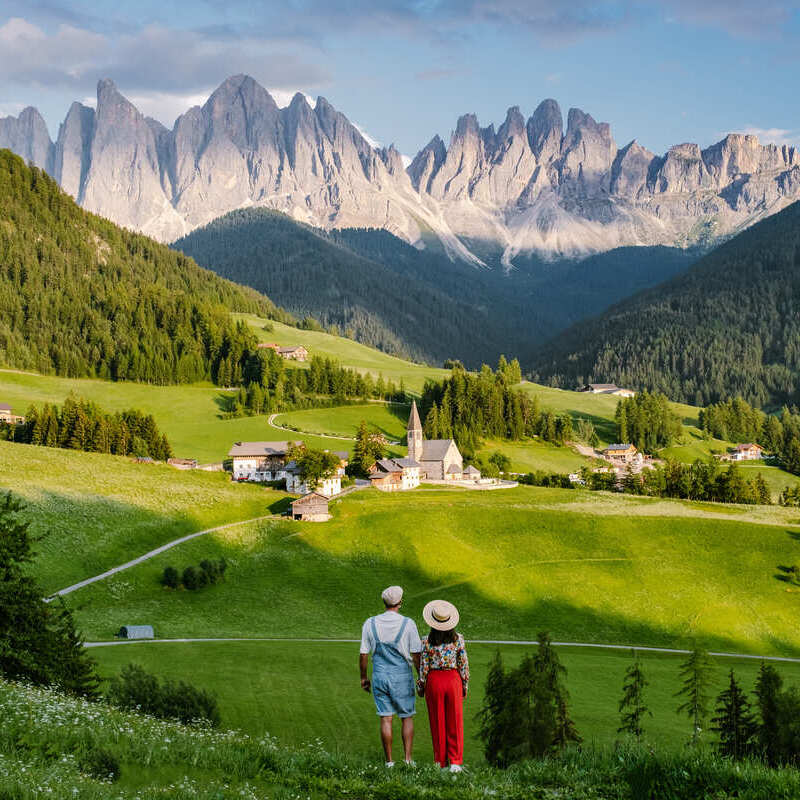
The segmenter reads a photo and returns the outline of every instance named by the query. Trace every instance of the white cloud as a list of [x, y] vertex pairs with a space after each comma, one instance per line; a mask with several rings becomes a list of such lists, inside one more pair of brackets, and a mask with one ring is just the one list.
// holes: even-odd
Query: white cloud
[[0, 118], [11, 116], [15, 117], [18, 116], [25, 106], [23, 103], [10, 102], [6, 103], [0, 104]]
[[301, 85], [317, 87], [325, 82], [327, 73], [318, 66], [319, 50], [306, 42], [248, 34], [240, 36], [183, 30], [172, 30], [159, 25], [150, 25], [131, 31], [107, 34], [63, 24], [51, 32], [20, 17], [13, 17], [0, 26], [0, 73], [6, 86], [14, 84], [49, 88], [70, 88], [85, 92], [87, 81], [110, 76], [132, 95], [148, 96], [154, 108], [165, 114], [177, 103], [196, 96], [231, 74], [246, 73], [279, 88]]
[[777, 128], [761, 128], [753, 125], [749, 125], [737, 132], [744, 134], [757, 136], [762, 144], [772, 144], [781, 145], [800, 146], [800, 130], [793, 130]]

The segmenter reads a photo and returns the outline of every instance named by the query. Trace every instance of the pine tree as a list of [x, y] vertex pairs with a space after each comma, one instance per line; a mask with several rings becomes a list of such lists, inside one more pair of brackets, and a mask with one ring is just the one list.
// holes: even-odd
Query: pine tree
[[762, 661], [755, 687], [755, 691], [760, 719], [760, 723], [758, 727], [758, 742], [761, 753], [768, 763], [774, 765], [780, 762], [781, 749], [780, 744], [781, 735], [780, 726], [781, 696], [783, 681], [775, 667]]
[[642, 722], [645, 715], [652, 715], [645, 705], [643, 696], [644, 690], [648, 685], [641, 668], [641, 664], [637, 654], [632, 651], [633, 662], [626, 670], [623, 688], [623, 695], [619, 702], [619, 711], [621, 715], [621, 724], [617, 731], [619, 733], [629, 733], [634, 735], [639, 742], [643, 733]]
[[751, 752], [756, 728], [750, 709], [750, 705], [744, 693], [736, 680], [733, 670], [729, 674], [729, 686], [717, 697], [716, 714], [712, 719], [713, 724], [712, 728], [719, 736], [718, 751], [721, 755], [739, 760]]
[[71, 615], [63, 605], [48, 605], [43, 599], [44, 592], [24, 568], [33, 560], [33, 540], [29, 533], [29, 522], [19, 519], [25, 505], [9, 492], [0, 497], [0, 674], [10, 678], [25, 679], [38, 684], [53, 685], [71, 693], [89, 697], [95, 696], [98, 684], [94, 665], [75, 630]]
[[479, 736], [483, 741], [485, 758], [490, 765], [502, 767], [508, 765], [507, 742], [506, 708], [509, 702], [509, 692], [508, 677], [505, 671], [499, 649], [490, 663], [486, 683], [483, 704], [476, 718], [479, 723]]
[[709, 692], [713, 663], [705, 650], [695, 647], [681, 666], [680, 675], [682, 682], [681, 690], [674, 696], [684, 698], [684, 702], [677, 708], [677, 714], [687, 714], [693, 723], [692, 744], [697, 744], [708, 714], [710, 699]]
[[539, 632], [538, 637], [538, 648], [534, 663], [536, 671], [543, 681], [546, 692], [552, 696], [555, 709], [555, 726], [552, 743], [556, 748], [560, 748], [571, 742], [580, 742], [581, 738], [569, 714], [568, 706], [569, 694], [565, 684], [567, 670], [561, 663], [553, 646], [551, 638], [548, 632]]

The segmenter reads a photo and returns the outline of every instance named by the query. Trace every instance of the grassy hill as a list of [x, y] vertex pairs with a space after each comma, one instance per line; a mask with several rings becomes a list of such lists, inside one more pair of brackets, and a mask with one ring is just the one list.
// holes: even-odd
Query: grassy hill
[[[494, 493], [432, 488], [395, 496], [364, 490], [333, 503], [334, 520], [321, 526], [275, 520], [248, 524], [202, 536], [108, 579], [67, 596], [81, 628], [92, 639], [108, 640], [121, 624], [151, 623], [160, 637], [310, 637], [354, 639], [386, 584], [399, 582], [406, 587], [406, 612], [417, 618], [425, 601], [444, 594], [462, 609], [461, 629], [468, 639], [531, 639], [544, 627], [558, 640], [679, 647], [697, 640], [714, 650], [800, 656], [796, 619], [800, 595], [776, 578], [780, 566], [800, 560], [800, 517], [791, 509], [700, 504], [583, 492], [522, 487]], [[36, 534], [50, 531], [34, 569], [49, 591], [104, 570], [182, 534], [224, 522], [267, 513], [285, 503], [283, 492], [230, 483], [220, 474], [183, 472], [107, 456], [0, 443], [0, 484], [20, 493], [30, 504], [28, 514]], [[261, 737], [266, 731], [295, 746], [317, 738], [346, 753], [375, 757], [374, 712], [355, 681], [354, 644], [283, 642], [263, 642], [123, 645], [93, 650], [106, 677], [132, 659], [166, 676], [187, 678], [220, 694], [224, 723]], [[610, 745], [616, 738], [616, 705], [628, 652], [562, 648], [577, 722], [587, 741]], [[660, 747], [679, 750], [688, 732], [674, 712], [678, 657], [646, 654], [644, 663], [651, 683], [650, 698], [655, 717], [647, 728]], [[167, 591], [157, 583], [164, 565], [184, 566], [223, 555], [229, 565], [225, 582], [199, 592]], [[479, 760], [472, 714], [478, 706], [493, 645], [470, 644], [475, 679], [468, 707], [469, 761]], [[718, 659], [715, 679], [720, 688], [730, 664], [750, 687], [758, 661]], [[504, 657], [513, 664], [524, 652], [520, 646], [502, 646]], [[800, 664], [780, 666], [789, 681], [800, 681]], [[419, 752], [427, 752], [426, 720], [421, 710]], [[332, 698], [321, 709], [320, 695]], [[343, 743], [341, 730], [353, 731]]]
[[139, 464], [128, 458], [0, 442], [0, 488], [11, 489], [28, 503], [33, 535], [46, 535], [35, 547], [39, 554], [34, 570], [45, 591], [52, 592], [100, 572], [180, 536], [210, 527], [271, 514], [270, 505], [280, 501], [284, 494], [249, 485], [233, 485], [226, 473], [176, 470], [165, 465]]
[[[398, 384], [402, 378], [408, 391], [419, 393], [426, 378], [440, 379], [448, 375], [450, 371], [416, 363], [393, 356], [345, 337], [335, 336], [325, 332], [299, 329], [250, 314], [235, 314], [234, 318], [246, 321], [261, 341], [277, 343], [281, 345], [303, 345], [313, 354], [329, 357], [346, 366], [371, 375], [376, 378], [380, 375]], [[266, 323], [271, 330], [263, 330]]]
[[[624, 800], [667, 784], [676, 800], [695, 800], [698, 790], [717, 799], [759, 800], [765, 797], [795, 797], [800, 790], [797, 770], [769, 770], [755, 763], [731, 764], [712, 759], [707, 753], [656, 754], [629, 745], [613, 753], [610, 749], [574, 749], [560, 757], [518, 765], [501, 772], [469, 762], [469, 771], [455, 777], [423, 762], [412, 769], [385, 769], [380, 758], [352, 758], [314, 741], [301, 748], [288, 749], [270, 737], [250, 737], [243, 733], [190, 727], [66, 698], [55, 693], [0, 681], [0, 707], [4, 722], [0, 744], [0, 791], [5, 797], [102, 800], [112, 796], [121, 800], [153, 800], [167, 796], [176, 800], [228, 800], [245, 797], [255, 800], [287, 800], [298, 797], [326, 800], [357, 797], [361, 800], [481, 800], [488, 795], [499, 800], [560, 796], [601, 800]], [[113, 785], [99, 775], [103, 755], [112, 757], [121, 769]], [[347, 718], [338, 733], [340, 742], [348, 733], [357, 733], [360, 719]]]
[[667, 396], [701, 405], [739, 395], [758, 407], [798, 402], [798, 384], [800, 332], [795, 312], [800, 300], [800, 274], [797, 257], [800, 250], [800, 203], [796, 203], [744, 231], [697, 262], [687, 273], [617, 304], [595, 318], [581, 322], [541, 347], [530, 363], [541, 380], [567, 386], [595, 380], [663, 391]]

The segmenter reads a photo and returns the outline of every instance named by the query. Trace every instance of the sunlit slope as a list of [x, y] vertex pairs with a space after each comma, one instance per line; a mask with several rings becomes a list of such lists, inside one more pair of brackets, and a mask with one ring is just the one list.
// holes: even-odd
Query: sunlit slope
[[[409, 494], [383, 495], [369, 489], [333, 503], [334, 520], [321, 526], [278, 521], [213, 534], [75, 595], [80, 621], [90, 636], [102, 639], [127, 620], [153, 621], [162, 636], [353, 636], [358, 630], [365, 612], [385, 585], [398, 582], [406, 587], [406, 610], [416, 614], [427, 600], [444, 594], [465, 609], [464, 628], [469, 637], [530, 639], [544, 626], [560, 640], [680, 646], [697, 639], [712, 648], [754, 652], [800, 654], [800, 636], [796, 623], [800, 595], [786, 591], [789, 585], [777, 579], [780, 565], [800, 560], [798, 515], [781, 509], [703, 505], [574, 491], [521, 488], [505, 491], [421, 490]], [[157, 581], [166, 564], [181, 567], [207, 557], [224, 556], [232, 566], [224, 584], [204, 593], [164, 593]]]

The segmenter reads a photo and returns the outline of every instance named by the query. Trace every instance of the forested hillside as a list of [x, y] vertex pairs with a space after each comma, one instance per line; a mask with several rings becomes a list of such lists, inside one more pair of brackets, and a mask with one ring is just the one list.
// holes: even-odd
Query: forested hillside
[[487, 310], [452, 298], [410, 270], [393, 271], [378, 261], [365, 257], [318, 230], [296, 222], [282, 214], [262, 209], [233, 211], [172, 245], [224, 277], [260, 290], [299, 316], [310, 315], [364, 343], [399, 356], [438, 361], [465, 351], [467, 336], [470, 350], [481, 358], [496, 357], [501, 339]]
[[510, 357], [526, 352], [557, 331], [642, 288], [648, 287], [685, 269], [697, 255], [692, 251], [663, 248], [623, 248], [579, 261], [546, 262], [536, 258], [517, 257], [510, 271], [501, 263], [502, 250], [494, 246], [483, 253], [489, 268], [480, 268], [449, 259], [435, 240], [421, 251], [382, 229], [345, 229], [326, 232], [299, 223], [282, 214], [260, 208], [232, 212], [172, 245], [223, 276], [262, 291], [298, 316], [311, 315], [327, 325], [334, 325], [362, 342], [395, 354], [423, 358], [439, 364], [448, 357], [460, 358], [471, 369], [495, 361], [501, 352]]
[[196, 265], [191, 259], [147, 238], [121, 229], [105, 219], [86, 213], [43, 172], [29, 166], [5, 149], [0, 152], [0, 365], [72, 377], [95, 377], [164, 383], [216, 379], [220, 363], [240, 358], [253, 334], [231, 322], [229, 311], [249, 311], [272, 317], [281, 315], [270, 300], [249, 289], [241, 288]]
[[531, 359], [532, 372], [539, 380], [568, 388], [585, 382], [613, 382], [634, 388], [663, 391], [668, 397], [700, 406], [737, 395], [758, 406], [797, 403], [800, 399], [800, 225], [800, 202], [745, 231], [699, 261], [687, 273], [614, 306], [600, 317], [578, 324], [539, 349]]

